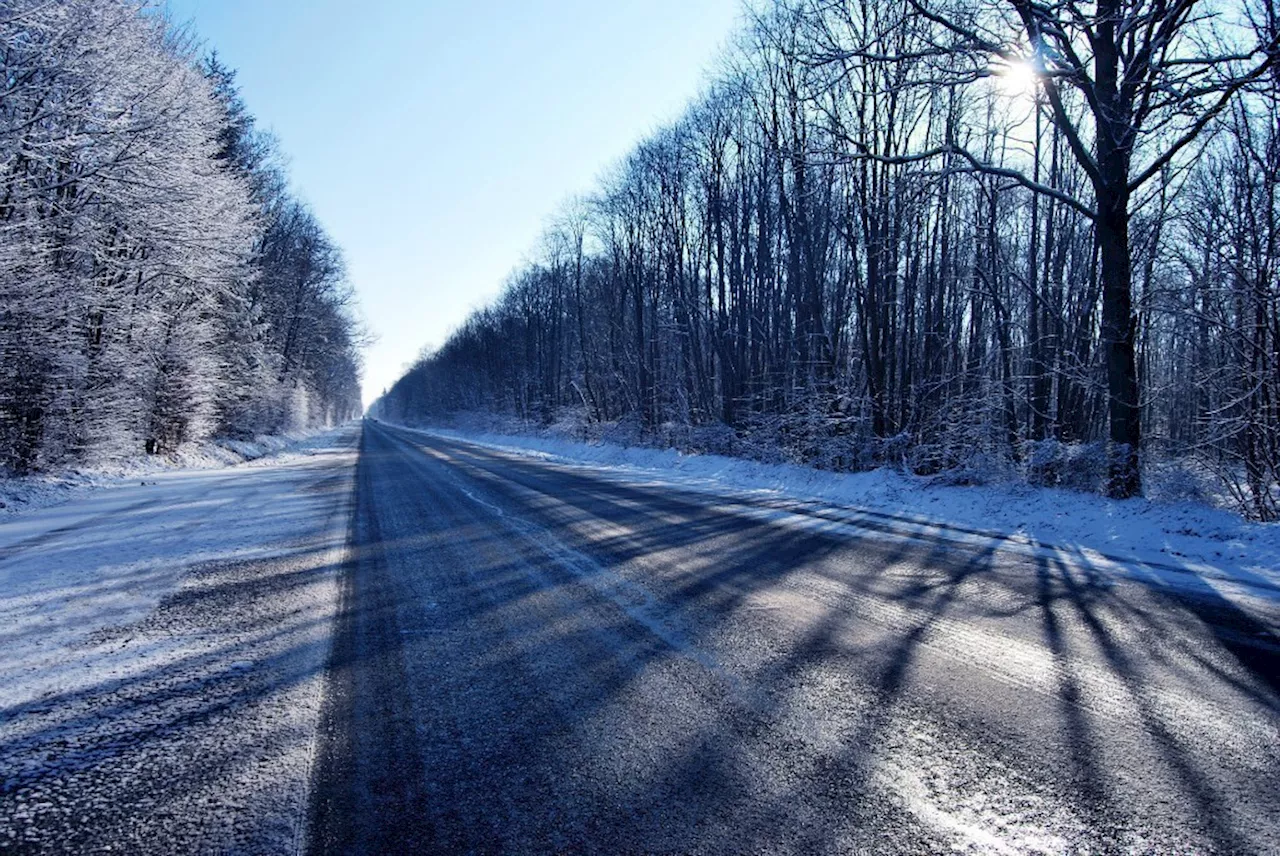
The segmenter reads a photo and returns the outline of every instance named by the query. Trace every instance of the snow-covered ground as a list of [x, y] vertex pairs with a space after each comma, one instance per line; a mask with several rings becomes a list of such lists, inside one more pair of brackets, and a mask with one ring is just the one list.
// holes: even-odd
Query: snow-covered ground
[[430, 430], [437, 434], [562, 463], [589, 465], [623, 477], [675, 482], [683, 487], [722, 493], [729, 491], [775, 502], [777, 515], [785, 515], [797, 505], [830, 507], [849, 513], [849, 523], [856, 526], [870, 516], [900, 532], [967, 543], [999, 541], [1001, 548], [1032, 553], [1051, 553], [1056, 562], [1078, 560], [1089, 569], [1191, 591], [1209, 588], [1220, 594], [1280, 600], [1280, 524], [1254, 524], [1233, 513], [1191, 502], [1157, 502], [1141, 499], [1118, 501], [1074, 491], [1023, 486], [944, 486], [887, 469], [863, 473], [833, 473], [795, 465], [761, 463], [712, 455], [686, 455], [675, 451], [574, 442], [550, 437]]
[[274, 463], [282, 460], [281, 455], [305, 454], [308, 449], [327, 444], [333, 433], [331, 428], [274, 435], [263, 435], [250, 440], [222, 439], [207, 442], [186, 444], [172, 454], [150, 456], [138, 455], [103, 461], [90, 467], [70, 467], [51, 472], [16, 478], [0, 478], [0, 521], [11, 515], [59, 504], [85, 496], [102, 488], [136, 484], [164, 473], [196, 469], [218, 469], [266, 459]]
[[0, 846], [88, 853], [110, 844], [119, 853], [294, 851], [304, 831], [307, 787], [347, 532], [357, 428], [351, 426], [317, 435], [245, 466], [157, 471], [55, 506], [0, 518]]

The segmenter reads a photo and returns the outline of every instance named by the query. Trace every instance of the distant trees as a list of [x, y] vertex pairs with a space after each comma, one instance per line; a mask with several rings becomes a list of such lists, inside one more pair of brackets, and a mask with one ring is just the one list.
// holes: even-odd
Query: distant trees
[[1141, 491], [1141, 467], [1174, 460], [1216, 473], [1244, 511], [1275, 520], [1280, 456], [1280, 293], [1276, 6], [1188, 0], [1103, 0], [1095, 4], [1033, 4], [1012, 0], [780, 0], [760, 4], [727, 69], [679, 121], [641, 143], [551, 237], [540, 260], [514, 274], [505, 296], [464, 323], [443, 347], [421, 360], [376, 406], [387, 418], [428, 420], [481, 410], [545, 424], [558, 419], [620, 426], [697, 448], [788, 457], [839, 469], [891, 463], [958, 481], [1004, 476], [1130, 495]]
[[0, 9], [0, 379], [0, 467], [13, 473], [123, 450], [164, 451], [213, 434], [249, 434], [345, 419], [359, 411], [357, 330], [345, 306], [350, 300], [339, 255], [305, 207], [290, 197], [270, 140], [257, 131], [236, 92], [232, 73], [213, 60], [199, 65], [186, 41], [141, 4], [122, 0], [9, 0]]

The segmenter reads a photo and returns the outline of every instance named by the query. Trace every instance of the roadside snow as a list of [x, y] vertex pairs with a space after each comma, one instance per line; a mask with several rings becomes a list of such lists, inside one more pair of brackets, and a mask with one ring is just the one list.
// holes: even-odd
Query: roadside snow
[[71, 467], [53, 472], [14, 478], [0, 478], [0, 521], [14, 514], [52, 506], [82, 497], [103, 488], [137, 484], [164, 473], [197, 469], [219, 469], [264, 459], [282, 461], [281, 455], [299, 454], [326, 444], [334, 434], [334, 428], [270, 435], [262, 435], [251, 440], [221, 439], [202, 443], [186, 444], [173, 454], [148, 456], [144, 455], [109, 460], [90, 467]]
[[296, 852], [304, 834], [310, 768], [345, 547], [358, 428], [351, 426], [318, 434], [248, 466], [149, 473], [143, 484], [121, 482], [68, 503], [0, 518], [0, 849], [69, 852]]
[[676, 451], [576, 442], [555, 438], [430, 429], [428, 433], [560, 463], [586, 465], [624, 476], [677, 483], [682, 487], [724, 494], [729, 491], [778, 502], [777, 516], [787, 517], [789, 504], [831, 507], [854, 527], [867, 515], [903, 533], [983, 545], [996, 538], [1002, 548], [1038, 555], [1048, 553], [1053, 559], [1163, 586], [1280, 600], [1280, 524], [1253, 524], [1230, 512], [1190, 502], [1158, 502], [1142, 499], [1119, 501], [1067, 490], [1021, 486], [964, 487], [933, 484], [888, 468], [862, 473], [836, 473], [788, 464], [767, 464], [713, 455], [687, 455]]

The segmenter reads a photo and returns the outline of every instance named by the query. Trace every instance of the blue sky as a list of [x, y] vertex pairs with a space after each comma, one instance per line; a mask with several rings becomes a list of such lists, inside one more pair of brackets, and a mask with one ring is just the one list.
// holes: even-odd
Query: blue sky
[[238, 71], [244, 98], [261, 123], [275, 132], [290, 160], [293, 183], [345, 251], [364, 317], [379, 340], [366, 354], [365, 402], [394, 380], [424, 345], [439, 345], [468, 312], [497, 293], [506, 275], [533, 249], [541, 228], [563, 199], [593, 189], [596, 177], [652, 128], [675, 117], [699, 88], [740, 18], [740, 0], [454, 0], [167, 0], [173, 19], [192, 24], [201, 39]]

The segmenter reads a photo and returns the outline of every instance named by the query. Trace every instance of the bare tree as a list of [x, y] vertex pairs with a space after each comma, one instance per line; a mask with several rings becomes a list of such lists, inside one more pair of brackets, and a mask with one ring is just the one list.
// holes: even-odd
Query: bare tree
[[[1241, 90], [1265, 78], [1280, 49], [1274, 33], [1245, 19], [1232, 20], [1234, 7], [1197, 0], [1100, 0], [1090, 8], [1071, 2], [908, 0], [903, 25], [915, 15], [937, 26], [906, 52], [883, 44], [888, 35], [875, 31], [865, 43], [837, 50], [836, 56], [899, 65], [925, 57], [921, 85], [970, 86], [986, 77], [1028, 65], [1044, 93], [1049, 118], [1064, 137], [1070, 153], [1091, 184], [1092, 200], [1041, 182], [1021, 171], [991, 162], [953, 139], [909, 158], [960, 157], [967, 168], [1004, 177], [1073, 207], [1093, 220], [1099, 247], [1103, 302], [1102, 341], [1105, 350], [1112, 454], [1108, 491], [1117, 498], [1140, 494], [1141, 400], [1136, 362], [1130, 224], [1136, 197], [1146, 185], [1180, 165], [1178, 160]], [[866, 156], [901, 159], [902, 155], [865, 145]]]

